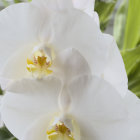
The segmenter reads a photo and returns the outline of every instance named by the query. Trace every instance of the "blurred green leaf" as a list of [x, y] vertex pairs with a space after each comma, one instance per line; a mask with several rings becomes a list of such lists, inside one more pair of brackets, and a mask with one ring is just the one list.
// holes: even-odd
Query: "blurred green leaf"
[[128, 85], [130, 90], [140, 97], [140, 44], [140, 18], [138, 12], [138, 10], [140, 6], [140, 0], [128, 0], [130, 1], [125, 0], [122, 4], [117, 13], [115, 21], [114, 34], [115, 37], [119, 46], [119, 48], [123, 50], [122, 52], [122, 56], [125, 64], [126, 70], [128, 77]]
[[6, 139], [7, 140], [18, 140], [14, 137], [10, 137], [12, 138]]
[[0, 140], [18, 140], [14, 137], [13, 136], [8, 130], [6, 127], [2, 127], [1, 129], [0, 127]]
[[5, 7], [9, 6], [9, 2], [6, 0], [2, 0], [3, 4]]
[[101, 29], [103, 32], [106, 28], [109, 21], [110, 20], [115, 7], [117, 0], [113, 0], [107, 1], [96, 0], [95, 3], [95, 11], [99, 14], [100, 22]]
[[33, 0], [10, 0], [12, 1], [8, 0], [2, 0], [4, 6], [6, 7], [10, 5], [15, 3], [26, 2], [31, 2]]
[[124, 50], [127, 49], [135, 48], [140, 40], [140, 19], [139, 12], [140, 4], [140, 0], [129, 0], [128, 9], [128, 14], [126, 22], [125, 34], [123, 48]]
[[136, 64], [136, 63], [140, 61], [140, 47], [136, 47], [136, 48], [123, 51], [122, 52], [122, 56], [124, 61], [127, 74], [129, 75], [133, 68]]
[[18, 3], [22, 2], [22, 0], [14, 0], [14, 3]]
[[126, 21], [128, 10], [128, 0], [124, 0], [123, 2], [122, 0], [122, 3], [116, 14], [114, 24], [114, 36], [120, 49], [124, 48], [123, 47], [124, 38], [125, 30]]
[[128, 81], [129, 81], [128, 83], [129, 89], [133, 92], [138, 96], [140, 97], [140, 46], [137, 47], [133, 49], [127, 50], [122, 52], [122, 56], [124, 61], [126, 70], [128, 77]]
[[136, 63], [128, 77], [129, 81], [129, 84], [128, 85], [130, 90], [135, 93], [139, 98], [140, 96], [140, 61]]
[[0, 95], [3, 95], [3, 92], [0, 86]]

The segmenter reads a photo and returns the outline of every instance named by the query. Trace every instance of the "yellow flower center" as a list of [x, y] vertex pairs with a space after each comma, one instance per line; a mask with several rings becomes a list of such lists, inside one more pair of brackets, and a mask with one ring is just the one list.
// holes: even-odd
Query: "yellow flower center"
[[27, 62], [27, 70], [33, 74], [34, 75], [36, 75], [40, 78], [45, 75], [48, 75], [52, 73], [53, 71], [49, 68], [51, 68], [52, 62], [49, 60], [48, 59], [46, 55], [43, 51], [44, 50], [38, 50], [34, 52], [33, 57], [34, 58], [30, 59], [28, 57]]
[[70, 116], [66, 116], [61, 118], [62, 117], [56, 116], [55, 116], [51, 122], [49, 128], [48, 128], [46, 133], [47, 135], [47, 140], [80, 140], [80, 129], [78, 125], [75, 120], [72, 120], [74, 119]]
[[72, 133], [71, 132], [69, 128], [67, 128], [63, 122], [58, 122], [57, 124], [50, 129], [48, 130], [47, 131], [48, 140], [75, 140]]

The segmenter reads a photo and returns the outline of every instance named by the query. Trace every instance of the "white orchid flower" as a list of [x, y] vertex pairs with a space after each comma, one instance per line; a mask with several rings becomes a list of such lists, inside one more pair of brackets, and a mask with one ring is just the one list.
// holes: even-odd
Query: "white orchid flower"
[[[139, 140], [140, 135], [139, 131], [140, 127], [140, 102], [138, 98], [132, 93], [128, 91], [125, 97], [122, 97], [114, 87], [105, 80], [95, 75], [91, 75], [88, 65], [85, 59], [81, 56], [79, 52], [73, 49], [67, 49], [60, 53], [60, 58], [64, 56], [67, 61], [64, 62], [64, 59], [60, 59], [63, 68], [63, 72], [71, 76], [72, 74], [79, 72], [79, 76], [72, 76], [73, 78], [67, 82], [67, 86], [64, 88], [62, 88], [64, 84], [62, 80], [58, 77], [53, 76], [49, 76], [42, 79], [31, 79], [27, 78], [11, 83], [8, 87], [7, 92], [4, 97], [2, 101], [2, 105], [1, 110], [2, 114], [2, 118], [4, 122], [10, 131], [20, 140], [94, 140], [135, 140]], [[83, 72], [78, 70], [79, 68], [86, 69], [88, 74], [83, 74]], [[73, 56], [76, 61], [75, 66], [73, 64], [73, 59], [71, 59]], [[66, 93], [68, 95], [70, 100], [64, 103], [67, 99]], [[72, 55], [67, 55], [68, 52]]]
[[[1, 54], [0, 61], [1, 66], [0, 75], [1, 83], [3, 88], [11, 81], [15, 80], [19, 80], [26, 77], [42, 77], [39, 75], [40, 71], [47, 71], [46, 75], [43, 73], [44, 76], [52, 74], [54, 76], [54, 59], [57, 54], [61, 51], [66, 48], [73, 48], [77, 49], [86, 60], [90, 66], [91, 72], [93, 74], [103, 78], [115, 87], [123, 97], [126, 93], [127, 89], [127, 78], [125, 70], [123, 61], [117, 46], [112, 36], [102, 33], [97, 25], [93, 17], [88, 16], [81, 10], [74, 9], [73, 5], [71, 0], [34, 0], [30, 3], [24, 3], [13, 5], [7, 8], [0, 12], [0, 56]], [[42, 64], [38, 65], [36, 63], [41, 60], [41, 63], [46, 61], [46, 65], [43, 65], [43, 69], [39, 69]], [[32, 71], [36, 69], [35, 73]]]
[[[38, 0], [33, 0], [33, 2], [14, 5], [7, 8], [0, 13], [0, 40], [1, 46], [0, 48], [1, 56], [0, 60], [1, 66], [5, 64], [4, 68], [1, 71], [2, 84], [8, 81], [9, 85], [7, 86], [6, 93], [3, 99], [1, 109], [3, 121], [11, 132], [20, 140], [86, 140], [113, 140], [138, 140], [139, 134], [138, 130], [140, 126], [139, 114], [138, 110], [134, 110], [134, 108], [139, 108], [139, 101], [134, 95], [127, 91], [127, 78], [122, 59], [118, 49], [114, 40], [110, 35], [102, 34], [93, 17], [88, 16], [81, 10], [74, 9], [71, 0], [42, 0], [38, 2]], [[129, 104], [131, 98], [133, 102]]]

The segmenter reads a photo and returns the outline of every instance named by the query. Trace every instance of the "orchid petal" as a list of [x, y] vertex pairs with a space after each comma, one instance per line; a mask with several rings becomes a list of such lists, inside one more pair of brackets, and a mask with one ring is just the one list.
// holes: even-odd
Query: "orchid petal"
[[94, 9], [94, 4], [95, 0], [72, 0], [75, 8], [82, 10], [86, 10], [93, 11]]
[[39, 38], [38, 37], [38, 31], [42, 22], [41, 17], [42, 19], [42, 16], [38, 10], [33, 6], [27, 3], [23, 3], [19, 4], [13, 5], [5, 9], [0, 12], [0, 45], [1, 45], [0, 49], [0, 53], [1, 57], [0, 58], [0, 64], [2, 69], [2, 65], [5, 64], [10, 55], [14, 54], [18, 49], [31, 46], [38, 42]]
[[131, 130], [129, 134], [128, 140], [133, 140], [131, 139], [135, 140], [139, 140], [140, 134], [139, 132], [140, 128], [140, 100], [135, 94], [128, 90], [126, 95], [124, 99], [124, 102], [129, 114], [129, 118], [131, 122]]
[[55, 75], [61, 79], [63, 79], [64, 84], [66, 84], [73, 78], [77, 76], [79, 76], [85, 74], [89, 74], [91, 73], [89, 65], [85, 59], [76, 49], [72, 48], [67, 48], [69, 49], [64, 49], [66, 50], [61, 51], [57, 54], [55, 59], [53, 63], [54, 71], [54, 75]]
[[[74, 112], [72, 114], [76, 113], [77, 115], [79, 114], [84, 120], [86, 116], [89, 116], [89, 119], [90, 121], [95, 120], [116, 120], [126, 117], [127, 113], [125, 109], [125, 107], [123, 103], [123, 100], [119, 94], [118, 94], [116, 89], [107, 82], [101, 78], [100, 78], [96, 76], [86, 75], [84, 76], [80, 76], [79, 78], [75, 78], [75, 79], [71, 81], [69, 89], [72, 102], [72, 108]], [[78, 109], [73, 109], [76, 107]], [[79, 97], [80, 95], [80, 99]]]
[[1, 112], [2, 114], [2, 118], [4, 122], [8, 128], [16, 137], [20, 139], [21, 138], [23, 134], [33, 121], [34, 121], [39, 117], [43, 115], [48, 115], [55, 113], [59, 110], [58, 101], [59, 91], [60, 93], [61, 87], [61, 82], [57, 79], [53, 77], [48, 77], [48, 78], [40, 80], [32, 79], [25, 79], [15, 82], [10, 85], [9, 86], [8, 91], [5, 95], [2, 101], [2, 108]]
[[[123, 99], [121, 97], [117, 92], [117, 90], [104, 80], [95, 76], [90, 76], [86, 75], [78, 78], [77, 78], [71, 82], [69, 89], [72, 103], [71, 104], [71, 108], [69, 113], [74, 115], [73, 116], [75, 117], [79, 124], [82, 132], [81, 131], [82, 136], [81, 136], [83, 139], [88, 138], [88, 140], [93, 140], [91, 139], [99, 140], [103, 140], [101, 139], [108, 140], [112, 140], [112, 139], [116, 140], [120, 139], [122, 140], [127, 137], [126, 136], [125, 131], [126, 131], [128, 126], [130, 125], [128, 120], [127, 119], [127, 111], [123, 103]], [[116, 132], [117, 129], [117, 134]]]
[[32, 124], [27, 130], [25, 133], [25, 134], [21, 140], [46, 140], [47, 134], [46, 133], [49, 125], [49, 121], [51, 120], [48, 120], [48, 116], [44, 116], [40, 118], [34, 122]]
[[91, 72], [88, 64], [85, 59], [76, 49], [72, 48], [69, 48], [59, 52], [56, 56], [55, 60], [54, 60], [52, 69], [54, 69], [53, 74], [63, 81], [63, 84], [60, 96], [61, 107], [59, 108], [64, 111], [68, 109], [69, 107], [70, 99], [67, 92], [67, 84], [75, 77], [85, 74], [90, 74]]
[[70, 0], [33, 0], [32, 3], [34, 5], [40, 8], [43, 7], [42, 10], [46, 11], [45, 10], [46, 8], [52, 10], [60, 10], [69, 9], [70, 8], [71, 10], [72, 6], [72, 1]]
[[[9, 80], [15, 80], [19, 79], [24, 78], [27, 76], [27, 71], [26, 66], [27, 68], [27, 62], [26, 62], [29, 55], [32, 51], [31, 47], [27, 48], [29, 47], [25, 47], [15, 52], [14, 55], [11, 56], [10, 59], [8, 59], [5, 65], [4, 65], [2, 70], [1, 71], [1, 76], [0, 74], [1, 80], [0, 78], [1, 85], [4, 81], [5, 84], [4, 80], [8, 81]], [[10, 72], [9, 70], [10, 68]]]
[[93, 16], [91, 15], [94, 19], [96, 23], [98, 26], [99, 27], [100, 27], [100, 23], [98, 14], [96, 13], [98, 12], [93, 12]]
[[140, 121], [140, 100], [135, 94], [128, 90], [126, 95], [124, 99], [124, 102], [130, 116], [132, 118], [136, 120], [139, 119]]
[[107, 62], [106, 67], [103, 73], [103, 76], [106, 81], [107, 81], [117, 89], [122, 97], [123, 97], [127, 94], [128, 86], [128, 80], [124, 64], [122, 57], [116, 43], [114, 39], [111, 40], [113, 40], [111, 45], [110, 46], [110, 51], [108, 59], [108, 64]]

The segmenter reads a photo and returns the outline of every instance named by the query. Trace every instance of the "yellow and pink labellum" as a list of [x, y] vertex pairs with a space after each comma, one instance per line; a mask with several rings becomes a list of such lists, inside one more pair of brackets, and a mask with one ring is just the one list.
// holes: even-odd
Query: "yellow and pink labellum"
[[53, 63], [49, 60], [48, 59], [44, 52], [39, 50], [35, 52], [34, 52], [33, 56], [33, 60], [29, 59], [27, 59], [27, 70], [33, 74], [34, 74], [34, 73], [38, 75], [38, 77], [41, 77], [42, 75], [46, 75], [46, 76], [52, 73], [53, 72], [50, 68], [52, 64]]

